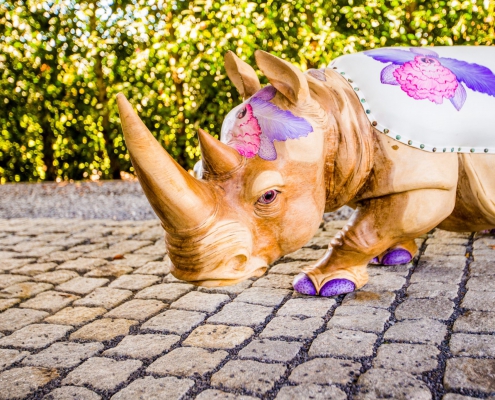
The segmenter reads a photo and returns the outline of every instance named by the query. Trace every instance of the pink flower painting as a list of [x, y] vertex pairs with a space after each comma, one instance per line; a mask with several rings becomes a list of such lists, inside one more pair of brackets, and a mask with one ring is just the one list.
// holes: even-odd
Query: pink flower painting
[[287, 110], [282, 110], [270, 101], [276, 95], [276, 89], [271, 86], [266, 86], [235, 110], [235, 117], [231, 119], [228, 115], [226, 119], [232, 121], [228, 130], [228, 145], [234, 148], [243, 156], [248, 158], [252, 158], [257, 155], [263, 159], [271, 161], [277, 159], [277, 153], [274, 145], [274, 141], [285, 141], [288, 139], [295, 139], [307, 136], [313, 129], [309, 122], [303, 118], [297, 117]]
[[409, 51], [396, 49], [378, 49], [364, 52], [367, 56], [384, 63], [391, 63], [381, 71], [381, 83], [398, 86], [410, 97], [416, 100], [422, 100], [426, 99], [437, 104], [442, 104], [444, 100], [449, 100], [459, 112], [467, 99], [467, 93], [464, 85], [473, 90], [495, 97], [495, 74], [489, 69], [481, 65], [455, 59], [439, 57], [438, 53], [426, 48], [410, 48]]

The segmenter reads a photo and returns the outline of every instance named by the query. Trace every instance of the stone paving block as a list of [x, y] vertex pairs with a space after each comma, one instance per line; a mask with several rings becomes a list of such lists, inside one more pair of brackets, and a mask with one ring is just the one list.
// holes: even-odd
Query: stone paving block
[[189, 331], [201, 323], [205, 319], [206, 315], [202, 313], [179, 310], [168, 310], [163, 313], [152, 318], [141, 326], [142, 331], [166, 332], [175, 333], [181, 335]]
[[56, 271], [44, 273], [34, 276], [32, 279], [36, 281], [49, 283], [55, 285], [63, 283], [73, 278], [78, 276], [77, 272], [73, 271], [63, 270], [56, 270]]
[[249, 396], [237, 395], [229, 393], [214, 389], [207, 389], [199, 394], [196, 398], [196, 400], [255, 400], [259, 398]]
[[163, 256], [165, 254], [167, 250], [166, 250], [164, 242], [160, 240], [161, 241], [157, 241], [154, 245], [147, 246], [140, 249], [135, 252], [135, 254], [159, 255]]
[[488, 311], [495, 312], [495, 292], [486, 292], [480, 291], [468, 290], [464, 298], [461, 303], [461, 307], [471, 310], [484, 311]]
[[177, 400], [184, 399], [186, 394], [194, 385], [194, 381], [189, 379], [179, 379], [174, 377], [156, 378], [147, 376], [136, 380], [113, 396], [112, 396], [111, 400], [124, 400], [147, 399], [159, 399], [164, 398], [165, 394], [167, 400]]
[[70, 252], [66, 251], [58, 251], [51, 253], [39, 258], [39, 261], [46, 262], [51, 262], [60, 263], [76, 259], [83, 255], [83, 253]]
[[429, 318], [441, 320], [448, 320], [453, 312], [454, 308], [454, 303], [449, 299], [442, 297], [437, 297], [432, 299], [407, 299], [396, 308], [395, 315], [398, 320]]
[[317, 260], [324, 256], [324, 255], [326, 251], [325, 249], [315, 250], [307, 248], [303, 248], [301, 249], [296, 251], [292, 253], [288, 254], [284, 257], [284, 260], [299, 261], [312, 261]]
[[396, 276], [403, 277], [407, 277], [413, 265], [411, 262], [407, 264], [402, 264], [390, 266], [374, 265], [368, 264], [367, 270], [370, 277], [379, 276], [390, 273]]
[[214, 370], [229, 354], [225, 350], [209, 351], [204, 349], [192, 347], [182, 347], [174, 350], [158, 359], [148, 367], [147, 372], [158, 375], [174, 375], [184, 377], [196, 375], [202, 376]]
[[435, 369], [438, 364], [437, 358], [439, 354], [439, 349], [435, 346], [429, 345], [407, 344], [382, 344], [378, 349], [376, 358], [372, 361], [375, 368], [382, 368], [403, 371], [415, 374], [418, 374]]
[[477, 260], [478, 256], [475, 256], [475, 261], [472, 262], [469, 267], [471, 277], [481, 276], [482, 278], [487, 276], [491, 276], [495, 275], [495, 261], [489, 260]]
[[451, 352], [455, 356], [482, 357], [490, 357], [495, 358], [495, 336], [491, 335], [453, 333], [449, 344]]
[[103, 265], [107, 263], [107, 261], [102, 259], [94, 258], [79, 258], [75, 260], [68, 261], [58, 266], [57, 269], [64, 270], [68, 270], [75, 271], [79, 273], [85, 273], [93, 269]]
[[292, 285], [293, 277], [291, 276], [279, 274], [269, 274], [255, 281], [252, 286], [255, 287], [265, 287], [283, 289], [292, 289]]
[[369, 292], [374, 292], [389, 291], [391, 292], [399, 290], [406, 284], [406, 280], [401, 274], [393, 273], [383, 273], [370, 276], [369, 282], [365, 285], [365, 290]]
[[110, 288], [115, 288], [131, 290], [140, 290], [152, 285], [160, 280], [160, 277], [152, 275], [147, 275], [133, 274], [131, 275], [124, 275], [118, 278], [109, 285]]
[[431, 266], [429, 263], [421, 264], [421, 261], [413, 274], [411, 278], [411, 283], [425, 282], [439, 282], [449, 284], [455, 284], [460, 282], [464, 273], [463, 269], [458, 268], [444, 267], [439, 267]]
[[150, 262], [141, 267], [137, 269], [134, 273], [141, 274], [145, 274], [163, 276], [167, 275], [170, 271], [171, 264], [170, 259], [167, 258], [166, 261], [158, 261]]
[[300, 273], [304, 267], [310, 266], [310, 262], [298, 261], [293, 261], [295, 262], [291, 262], [281, 263], [276, 265], [270, 268], [269, 273], [279, 274], [292, 275], [296, 275]]
[[274, 338], [285, 337], [295, 339], [310, 339], [315, 333], [324, 323], [323, 319], [318, 317], [312, 317], [303, 319], [299, 317], [276, 317], [271, 320], [259, 336], [262, 338]]
[[437, 255], [446, 256], [462, 256], [466, 254], [466, 247], [463, 245], [458, 245], [450, 243], [451, 244], [430, 244], [427, 241], [428, 245], [424, 253], [424, 256], [433, 256]]
[[5, 310], [13, 306], [21, 301], [21, 300], [17, 298], [14, 298], [10, 299], [0, 299], [0, 312]]
[[105, 318], [94, 321], [88, 324], [71, 334], [70, 339], [71, 340], [106, 341], [111, 340], [119, 336], [127, 335], [131, 326], [138, 324], [137, 321], [122, 319], [111, 319]]
[[458, 292], [459, 288], [457, 285], [451, 285], [443, 283], [437, 282], [431, 282], [423, 281], [425, 282], [412, 283], [407, 289], [407, 298], [429, 298], [442, 297], [446, 298], [450, 300], [454, 300], [458, 296]]
[[[9, 273], [13, 270], [19, 268], [36, 261], [35, 259], [28, 259], [24, 258], [22, 259], [5, 259], [0, 261], [0, 274], [8, 272]], [[9, 276], [7, 275], [0, 275], [0, 277], [5, 276]]]
[[[474, 397], [469, 396], [465, 396], [458, 394], [449, 393], [442, 397], [442, 400], [476, 400], [476, 398]], [[494, 399], [494, 397], [488, 397], [488, 399]]]
[[307, 385], [289, 386], [282, 387], [274, 400], [290, 400], [301, 399], [324, 400], [347, 400], [347, 394], [340, 389], [334, 386], [321, 386], [313, 384], [305, 384]]
[[0, 314], [0, 332], [8, 332], [15, 331], [28, 325], [34, 323], [38, 322], [42, 320], [49, 315], [47, 312], [37, 310], [13, 308], [14, 309], [9, 309]]
[[429, 344], [440, 344], [443, 340], [447, 332], [447, 327], [440, 322], [432, 319], [420, 319], [418, 320], [406, 320], [396, 323], [387, 330], [384, 335], [384, 340], [392, 340], [396, 341]]
[[327, 324], [328, 329], [332, 327], [378, 333], [383, 331], [385, 323], [390, 319], [390, 313], [386, 310], [371, 307], [351, 306], [341, 306], [336, 309], [334, 315]]
[[88, 272], [84, 275], [85, 277], [104, 278], [117, 278], [121, 276], [132, 272], [133, 269], [131, 267], [123, 265], [118, 265], [111, 262], [99, 267], [97, 267]]
[[108, 279], [98, 278], [77, 277], [60, 285], [55, 288], [61, 291], [65, 291], [78, 294], [83, 295], [87, 294], [91, 292], [95, 289], [105, 285], [110, 281]]
[[443, 382], [447, 390], [456, 389], [469, 389], [486, 393], [495, 392], [495, 359], [476, 359], [464, 357], [447, 360], [446, 368]]
[[2, 338], [0, 338], [0, 346], [11, 346], [15, 348], [36, 349], [41, 349], [62, 338], [70, 331], [72, 330], [72, 326], [55, 325], [47, 324], [32, 324], [14, 332], [10, 335]]
[[491, 291], [491, 292], [495, 291], [495, 280], [491, 279], [487, 279], [486, 275], [485, 277], [474, 276], [469, 279], [466, 285], [469, 290], [476, 291]]
[[363, 290], [362, 289], [355, 292], [350, 293], [346, 295], [341, 305], [352, 306], [365, 306], [379, 308], [389, 308], [395, 300], [396, 296], [395, 292], [384, 291], [380, 291], [376, 292]]
[[39, 263], [29, 264], [13, 271], [12, 272], [16, 274], [32, 276], [51, 271], [57, 267], [57, 264], [56, 264], [52, 262], [47, 262], [49, 263]]
[[277, 315], [280, 316], [295, 316], [318, 317], [324, 317], [327, 313], [336, 303], [335, 299], [331, 298], [320, 298], [315, 297], [311, 298], [298, 298], [289, 300], [278, 310]]
[[135, 299], [127, 302], [108, 312], [104, 317], [111, 318], [118, 318], [131, 319], [141, 321], [143, 321], [147, 319], [161, 311], [165, 306], [162, 302], [155, 300], [145, 300]]
[[35, 258], [45, 256], [54, 252], [61, 250], [63, 250], [63, 248], [59, 246], [42, 246], [44, 247], [39, 247], [31, 249], [30, 251], [24, 252], [22, 253], [23, 257], [33, 257]]
[[20, 253], [24, 253], [36, 248], [42, 247], [46, 245], [46, 242], [41, 241], [37, 240], [28, 240], [20, 243], [16, 245], [10, 247], [12, 250]]
[[276, 341], [270, 340], [254, 340], [250, 343], [238, 353], [240, 358], [249, 358], [261, 361], [288, 362], [294, 359], [299, 352], [302, 346], [302, 343], [296, 342]]
[[55, 291], [47, 291], [39, 294], [35, 297], [28, 300], [19, 305], [21, 308], [25, 308], [36, 309], [46, 311], [53, 313], [67, 306], [80, 297], [67, 293], [63, 293]]
[[107, 312], [105, 308], [99, 307], [66, 307], [57, 313], [51, 316], [47, 317], [44, 321], [49, 323], [67, 325], [80, 326], [92, 321]]
[[119, 259], [112, 261], [113, 264], [125, 266], [133, 268], [138, 268], [148, 263], [149, 262], [161, 260], [163, 256], [152, 255], [136, 254], [126, 254], [123, 259]]
[[216, 386], [225, 387], [231, 389], [245, 389], [257, 394], [262, 395], [272, 389], [274, 385], [286, 371], [286, 367], [280, 364], [266, 364], [254, 361], [246, 360], [235, 360], [229, 362], [211, 377], [211, 385]]
[[421, 400], [428, 400], [432, 399], [432, 395], [426, 384], [420, 380], [420, 378], [403, 371], [395, 371], [383, 369], [370, 369], [357, 380], [360, 387], [359, 393], [353, 397], [358, 400], [370, 400], [390, 398], [404, 400], [408, 399]]
[[103, 350], [104, 346], [100, 343], [85, 343], [83, 344], [67, 342], [53, 343], [50, 347], [36, 354], [31, 355], [25, 358], [22, 363], [24, 365], [29, 365], [38, 367], [55, 368], [71, 368], [76, 366], [88, 358]]
[[317, 336], [310, 348], [308, 354], [311, 356], [330, 356], [353, 357], [360, 357], [371, 356], [373, 353], [373, 347], [377, 339], [376, 334], [349, 330], [338, 328], [331, 328]]
[[115, 307], [132, 296], [132, 292], [128, 290], [113, 289], [105, 287], [106, 288], [99, 288], [94, 291], [85, 297], [73, 303], [76, 306], [84, 306], [103, 307], [107, 309], [107, 310]]
[[178, 283], [166, 283], [164, 284], [160, 284], [148, 287], [142, 290], [136, 294], [135, 298], [146, 299], [155, 299], [163, 301], [170, 303], [176, 300], [193, 289], [194, 289], [194, 286], [190, 284]]
[[250, 327], [234, 327], [222, 325], [209, 325], [205, 324], [195, 329], [187, 338], [183, 343], [183, 346], [189, 346], [216, 349], [231, 349], [241, 344], [252, 336], [254, 332]]
[[29, 352], [25, 351], [21, 351], [10, 349], [0, 349], [0, 371], [1, 371], [20, 361], [30, 354]]
[[160, 240], [164, 242], [164, 231], [162, 227], [161, 226], [158, 226], [150, 228], [147, 229], [143, 232], [134, 237], [134, 239], [139, 240], [146, 240], [155, 241]]
[[5, 298], [17, 298], [26, 299], [34, 296], [42, 292], [52, 289], [53, 285], [47, 283], [29, 282], [21, 282], [8, 287], [0, 291], [0, 297]]
[[458, 317], [454, 324], [453, 329], [454, 332], [461, 332], [484, 333], [495, 333], [495, 312], [469, 311]]
[[360, 372], [361, 364], [356, 362], [331, 358], [318, 358], [299, 365], [294, 369], [289, 377], [289, 381], [300, 384], [321, 384], [325, 385], [330, 384], [337, 384], [346, 385], [358, 376]]
[[12, 259], [12, 258], [20, 256], [20, 253], [15, 252], [11, 251], [0, 251], [0, 260]]
[[268, 307], [239, 302], [234, 302], [225, 305], [220, 312], [210, 317], [206, 322], [234, 325], [256, 326], [264, 324], [267, 317], [271, 315], [273, 308]]
[[62, 382], [63, 385], [73, 385], [80, 386], [87, 385], [98, 390], [105, 391], [113, 391], [121, 384], [127, 380], [131, 374], [140, 368], [142, 364], [141, 361], [135, 360], [116, 361], [112, 359], [100, 357], [94, 357], [89, 359], [68, 374], [66, 378]]
[[214, 293], [235, 294], [239, 294], [248, 288], [253, 284], [253, 280], [247, 279], [249, 280], [242, 281], [234, 285], [227, 286], [211, 287], [199, 287], [198, 290], [205, 293]]
[[30, 367], [25, 367], [21, 368], [14, 368], [0, 373], [0, 388], [3, 388], [0, 392], [0, 400], [21, 399], [29, 398], [27, 397], [39, 388], [44, 386], [59, 376], [58, 372], [54, 369], [50, 369]]
[[252, 287], [247, 289], [238, 296], [236, 297], [234, 301], [239, 301], [247, 303], [264, 305], [267, 306], [277, 306], [282, 303], [286, 296], [291, 293], [289, 290], [279, 289], [274, 289], [259, 287]]
[[23, 275], [5, 274], [0, 274], [0, 289], [4, 289], [17, 283], [28, 281], [31, 279], [27, 276]]
[[196, 311], [213, 312], [219, 308], [224, 302], [230, 301], [230, 297], [228, 295], [220, 294], [214, 294], [199, 292], [190, 292], [171, 304], [170, 307], [175, 308]]
[[180, 340], [180, 336], [174, 335], [146, 334], [142, 334], [138, 335], [130, 335], [125, 337], [116, 347], [107, 350], [102, 354], [109, 356], [122, 356], [139, 359], [148, 359], [153, 358], [164, 352], [169, 350], [172, 346]]
[[100, 400], [101, 396], [83, 387], [71, 386], [64, 386], [54, 390], [44, 397], [43, 396], [43, 400]]

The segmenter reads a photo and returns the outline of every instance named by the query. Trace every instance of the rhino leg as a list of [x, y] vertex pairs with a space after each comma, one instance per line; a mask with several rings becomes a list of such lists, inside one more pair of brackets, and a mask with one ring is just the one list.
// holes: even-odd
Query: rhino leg
[[306, 268], [294, 279], [294, 290], [310, 295], [332, 296], [353, 291], [364, 286], [368, 282], [367, 265], [378, 254], [390, 254], [383, 262], [398, 263], [410, 258], [416, 253], [417, 249], [414, 239], [435, 227], [452, 212], [455, 202], [455, 187], [450, 190], [423, 189], [400, 193], [369, 200], [362, 202], [349, 222], [332, 240], [326, 253], [315, 265]]

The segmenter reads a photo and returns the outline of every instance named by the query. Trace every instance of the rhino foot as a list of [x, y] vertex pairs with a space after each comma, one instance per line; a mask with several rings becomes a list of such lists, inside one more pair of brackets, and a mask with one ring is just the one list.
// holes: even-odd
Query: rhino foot
[[378, 257], [374, 257], [369, 263], [369, 264], [374, 265], [380, 265], [380, 262]]
[[[352, 292], [355, 290], [355, 285], [352, 281], [345, 279], [334, 279], [324, 284], [320, 291], [319, 295], [323, 297], [329, 297]], [[314, 285], [308, 276], [303, 273], [298, 274], [293, 281], [293, 286], [295, 290], [299, 293], [307, 295], [316, 296], [317, 294], [316, 290]]]
[[412, 256], [409, 251], [399, 248], [397, 248], [390, 251], [384, 256], [383, 257], [381, 263], [383, 265], [396, 265], [409, 263], [412, 259]]
[[317, 295], [317, 292], [315, 286], [307, 275], [303, 273], [299, 273], [294, 279], [293, 282], [293, 286], [295, 290], [299, 293], [313, 296]]

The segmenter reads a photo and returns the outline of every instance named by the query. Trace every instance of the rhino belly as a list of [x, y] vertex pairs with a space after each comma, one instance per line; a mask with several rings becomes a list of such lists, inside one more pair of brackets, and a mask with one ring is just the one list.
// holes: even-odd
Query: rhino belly
[[371, 124], [384, 135], [412, 147], [431, 152], [439, 152], [495, 154], [495, 47], [485, 46], [453, 46], [447, 47], [412, 48], [402, 47], [375, 49], [364, 52], [342, 56], [333, 61], [330, 68], [341, 74], [354, 89]]

